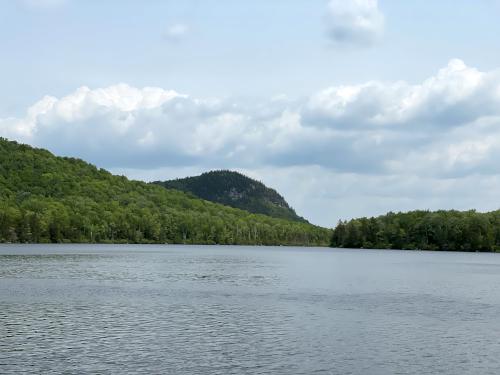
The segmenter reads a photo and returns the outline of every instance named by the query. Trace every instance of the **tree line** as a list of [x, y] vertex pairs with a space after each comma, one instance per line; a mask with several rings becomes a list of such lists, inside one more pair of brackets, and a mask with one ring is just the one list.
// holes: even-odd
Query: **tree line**
[[348, 221], [340, 221], [334, 229], [330, 245], [334, 247], [353, 248], [402, 249], [411, 249], [457, 251], [500, 251], [500, 210], [486, 213], [480, 213], [473, 210], [467, 211], [441, 210], [436, 212], [424, 211], [413, 211], [405, 213], [390, 213], [377, 217], [352, 219]]

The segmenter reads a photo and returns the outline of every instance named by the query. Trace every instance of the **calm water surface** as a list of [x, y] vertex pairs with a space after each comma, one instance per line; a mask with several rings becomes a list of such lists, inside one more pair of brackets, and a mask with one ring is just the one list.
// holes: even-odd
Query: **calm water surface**
[[500, 255], [491, 254], [283, 248], [187, 246], [0, 245], [0, 374], [100, 373], [105, 374], [143, 373], [149, 374], [500, 374]]

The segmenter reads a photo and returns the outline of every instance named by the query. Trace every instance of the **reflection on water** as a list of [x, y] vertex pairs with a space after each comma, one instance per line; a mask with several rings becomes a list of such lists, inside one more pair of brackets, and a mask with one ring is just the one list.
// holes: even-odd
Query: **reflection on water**
[[96, 246], [92, 245], [26, 246], [0, 245], [0, 374], [78, 373], [247, 374], [497, 374], [499, 369], [500, 331], [497, 323], [500, 316], [500, 255], [480, 254], [281, 248], [169, 246]]

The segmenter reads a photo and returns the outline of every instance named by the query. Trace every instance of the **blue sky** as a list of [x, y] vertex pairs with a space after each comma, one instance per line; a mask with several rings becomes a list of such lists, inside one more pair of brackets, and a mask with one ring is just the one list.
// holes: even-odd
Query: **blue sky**
[[500, 175], [495, 163], [500, 137], [496, 122], [500, 106], [500, 59], [500, 0], [417, 1], [373, 0], [175, 1], [1, 0], [0, 11], [0, 135], [49, 149], [55, 153], [82, 157], [98, 165], [135, 178], [149, 179], [179, 177], [213, 168], [238, 169], [280, 190], [300, 214], [319, 224], [331, 226], [340, 218], [419, 208], [497, 209], [500, 205]]
[[[2, 105], [0, 114], [5, 115], [21, 111], [45, 94], [64, 95], [80, 86], [101, 87], [123, 82], [139, 87], [157, 86], [203, 96], [270, 96], [283, 93], [294, 96], [307, 95], [326, 86], [344, 83], [357, 83], [375, 79], [420, 81], [453, 58], [457, 57], [482, 70], [492, 69], [500, 58], [500, 22], [500, 2], [487, 0], [423, 1], [381, 1], [379, 6], [386, 19], [385, 35], [378, 45], [368, 48], [332, 47], [326, 37], [325, 16], [326, 0], [235, 1], [231, 0], [177, 1], [98, 1], [59, 0], [25, 1], [3, 0], [0, 4], [0, 43], [3, 57], [0, 61]], [[188, 29], [185, 36], [173, 43], [165, 38], [168, 28], [177, 24], [185, 24]]]

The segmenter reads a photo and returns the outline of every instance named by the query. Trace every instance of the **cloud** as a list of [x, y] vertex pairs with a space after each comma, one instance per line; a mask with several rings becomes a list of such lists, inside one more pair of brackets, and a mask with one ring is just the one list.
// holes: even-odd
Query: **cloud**
[[[500, 70], [483, 72], [455, 58], [433, 76], [418, 83], [373, 81], [360, 84], [328, 87], [302, 100], [270, 100], [255, 104], [231, 99], [197, 98], [171, 90], [149, 87], [140, 89], [124, 84], [94, 89], [82, 87], [62, 98], [47, 96], [32, 105], [23, 117], [0, 119], [0, 135], [49, 149], [58, 154], [81, 157], [103, 167], [131, 171], [136, 175], [154, 173], [157, 179], [164, 170], [171, 176], [179, 171], [233, 168], [260, 176], [291, 197], [291, 203], [305, 215], [308, 211], [306, 199], [310, 199], [319, 209], [329, 201], [337, 211], [328, 216], [329, 220], [340, 213], [347, 213], [348, 205], [359, 207], [351, 212], [381, 213], [387, 209], [452, 207], [457, 202], [457, 208], [474, 207], [474, 196], [496, 198], [500, 184]], [[492, 210], [499, 199], [488, 202]], [[476, 206], [483, 209], [487, 204], [479, 202]], [[473, 188], [475, 180], [480, 191]]]
[[434, 76], [419, 84], [413, 85], [401, 81], [392, 83], [370, 82], [358, 85], [334, 87], [328, 88], [312, 96], [308, 104], [307, 111], [313, 124], [324, 123], [329, 126], [342, 126], [343, 124], [361, 126], [393, 127], [397, 125], [418, 123], [422, 126], [431, 122], [435, 126], [457, 126], [478, 117], [497, 111], [498, 96], [495, 92], [500, 78], [496, 72], [488, 74], [483, 73], [474, 68], [467, 67], [463, 61], [454, 58]]
[[500, 169], [493, 161], [500, 145], [500, 74], [498, 70], [484, 73], [467, 66], [460, 60], [454, 59], [436, 74], [419, 84], [370, 82], [358, 85], [327, 88], [311, 97], [303, 110], [303, 126], [322, 127], [328, 131], [350, 136], [349, 145], [359, 144], [370, 149], [354, 154], [354, 158], [364, 155], [379, 160], [374, 163], [375, 171], [388, 173], [412, 170], [417, 173], [452, 176], [462, 175], [476, 171], [483, 173], [499, 173]]
[[[497, 142], [496, 124], [500, 115], [500, 77], [497, 71], [485, 73], [469, 67], [459, 60], [453, 60], [434, 76], [419, 84], [370, 82], [358, 85], [331, 87], [312, 95], [304, 102], [276, 101], [250, 106], [228, 100], [202, 99], [159, 88], [138, 89], [122, 84], [93, 90], [83, 86], [63, 99], [47, 96], [29, 108], [25, 118], [0, 120], [1, 132], [9, 137], [20, 138], [66, 153], [75, 150], [105, 164], [126, 167], [133, 159], [135, 164], [171, 165], [188, 163], [225, 164], [244, 167], [252, 165], [319, 165], [345, 171], [388, 173], [406, 167], [403, 160], [411, 158], [411, 167], [425, 166], [427, 170], [442, 173], [446, 165], [447, 173], [460, 173], [475, 166], [494, 152]], [[440, 159], [442, 163], [438, 168], [427, 169], [428, 164]], [[483, 164], [484, 172], [492, 168]]]
[[176, 42], [181, 40], [183, 38], [189, 33], [189, 29], [188, 25], [181, 23], [177, 23], [170, 25], [167, 29], [164, 34], [165, 39]]
[[461, 60], [453, 60], [433, 76], [418, 84], [403, 82], [369, 82], [362, 84], [327, 88], [302, 101], [272, 100], [259, 104], [247, 104], [229, 100], [195, 98], [175, 91], [148, 87], [140, 89], [124, 84], [95, 89], [81, 87], [66, 97], [58, 98], [46, 96], [29, 108], [25, 117], [0, 120], [0, 134], [48, 148], [66, 155], [76, 154], [106, 167], [138, 168], [184, 166], [194, 165], [245, 168], [268, 166], [288, 166], [317, 165], [338, 171], [372, 174], [388, 174], [411, 170], [415, 173], [454, 176], [462, 175], [476, 171], [487, 174], [500, 172], [500, 167], [495, 162], [500, 144], [500, 76], [498, 71], [482, 72], [467, 66]]
[[328, 4], [327, 16], [328, 36], [333, 43], [341, 45], [345, 45], [368, 46], [379, 40], [383, 33], [384, 29], [384, 14], [378, 9], [378, 0], [330, 0]]

